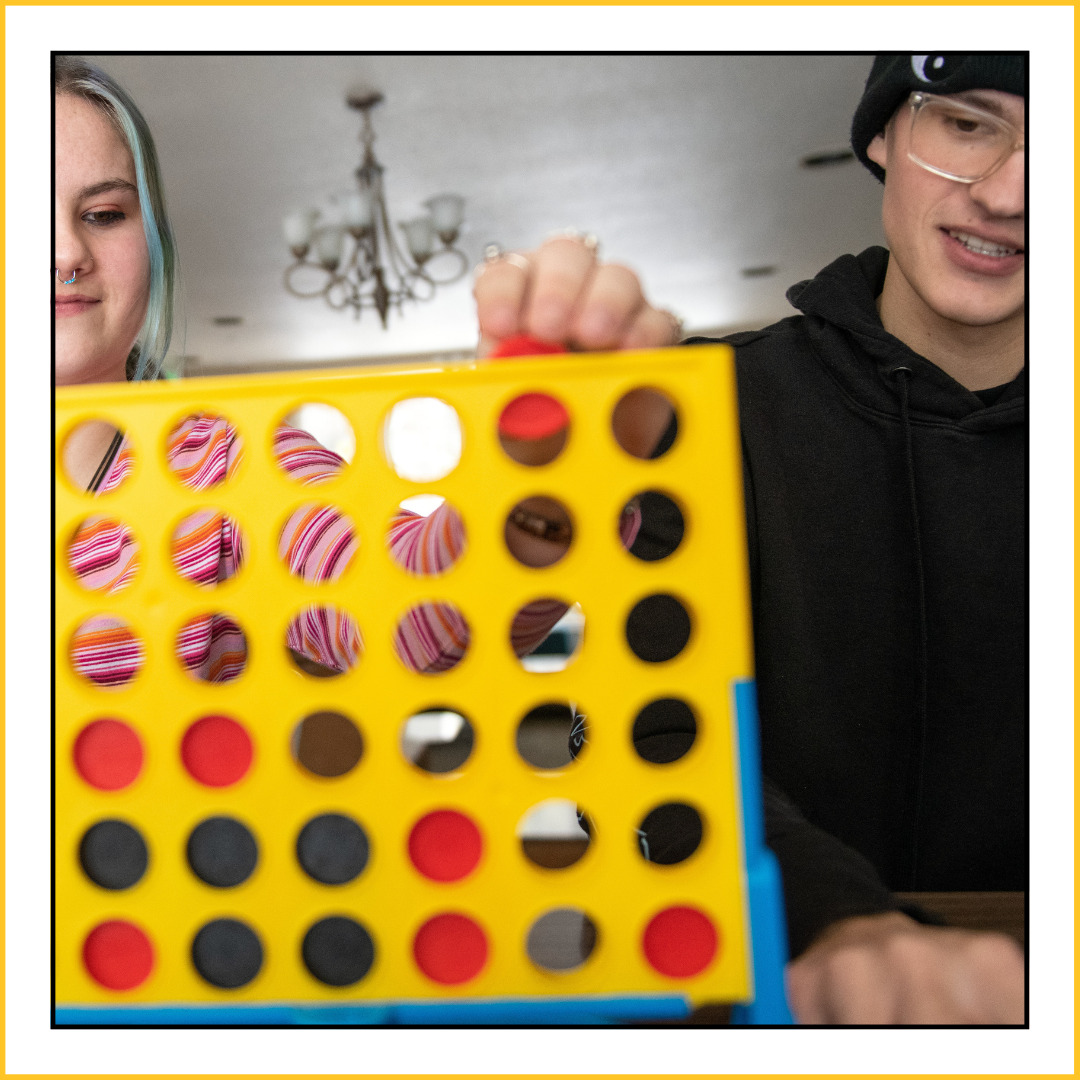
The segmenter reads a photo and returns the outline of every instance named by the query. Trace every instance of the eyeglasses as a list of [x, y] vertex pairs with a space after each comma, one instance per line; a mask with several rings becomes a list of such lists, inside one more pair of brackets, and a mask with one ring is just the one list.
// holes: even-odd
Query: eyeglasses
[[999, 169], [1015, 151], [1025, 149], [1025, 136], [1014, 125], [998, 116], [950, 97], [915, 92], [910, 95], [911, 117], [909, 159], [923, 168], [939, 176], [962, 183], [972, 184], [987, 178]]

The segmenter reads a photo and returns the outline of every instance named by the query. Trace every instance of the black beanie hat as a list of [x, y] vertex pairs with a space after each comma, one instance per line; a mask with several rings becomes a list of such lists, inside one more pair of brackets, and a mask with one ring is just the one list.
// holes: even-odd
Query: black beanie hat
[[863, 96], [853, 118], [850, 142], [858, 158], [879, 180], [884, 181], [885, 171], [867, 157], [866, 150], [876, 135], [882, 132], [895, 111], [914, 90], [945, 95], [976, 89], [990, 89], [1027, 96], [1027, 53], [939, 53], [935, 54], [883, 54], [876, 57], [866, 83]]

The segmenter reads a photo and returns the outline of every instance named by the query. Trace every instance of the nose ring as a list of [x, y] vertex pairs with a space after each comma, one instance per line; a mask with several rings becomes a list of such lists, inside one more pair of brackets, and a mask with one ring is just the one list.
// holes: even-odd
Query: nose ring
[[75, 282], [76, 276], [77, 271], [73, 270], [72, 276], [70, 280], [65, 281], [59, 278], [59, 272], [58, 268], [54, 268], [57, 280], [62, 284], [67, 285], [71, 284]]

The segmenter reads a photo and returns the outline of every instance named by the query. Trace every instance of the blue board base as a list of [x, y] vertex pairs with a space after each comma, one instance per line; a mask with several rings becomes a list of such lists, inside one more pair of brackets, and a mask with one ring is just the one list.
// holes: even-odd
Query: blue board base
[[516, 1025], [592, 1026], [682, 1019], [690, 1013], [689, 1003], [683, 995], [631, 995], [627, 996], [459, 1001], [437, 1001], [323, 1005], [133, 1006], [58, 1006], [55, 1011], [55, 1026], [265, 1026]]

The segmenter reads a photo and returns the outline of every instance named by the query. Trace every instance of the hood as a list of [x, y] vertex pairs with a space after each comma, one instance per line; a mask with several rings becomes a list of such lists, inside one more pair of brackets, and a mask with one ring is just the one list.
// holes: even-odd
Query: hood
[[807, 330], [818, 358], [851, 397], [865, 406], [894, 414], [898, 411], [895, 368], [910, 368], [910, 405], [913, 416], [935, 417], [960, 422], [969, 430], [983, 430], [1025, 421], [1026, 368], [996, 403], [989, 407], [936, 365], [916, 353], [883, 328], [875, 303], [883, 287], [890, 253], [883, 247], [871, 247], [857, 256], [846, 255], [829, 264], [815, 277], [792, 286], [786, 294], [790, 303], [809, 317]]

